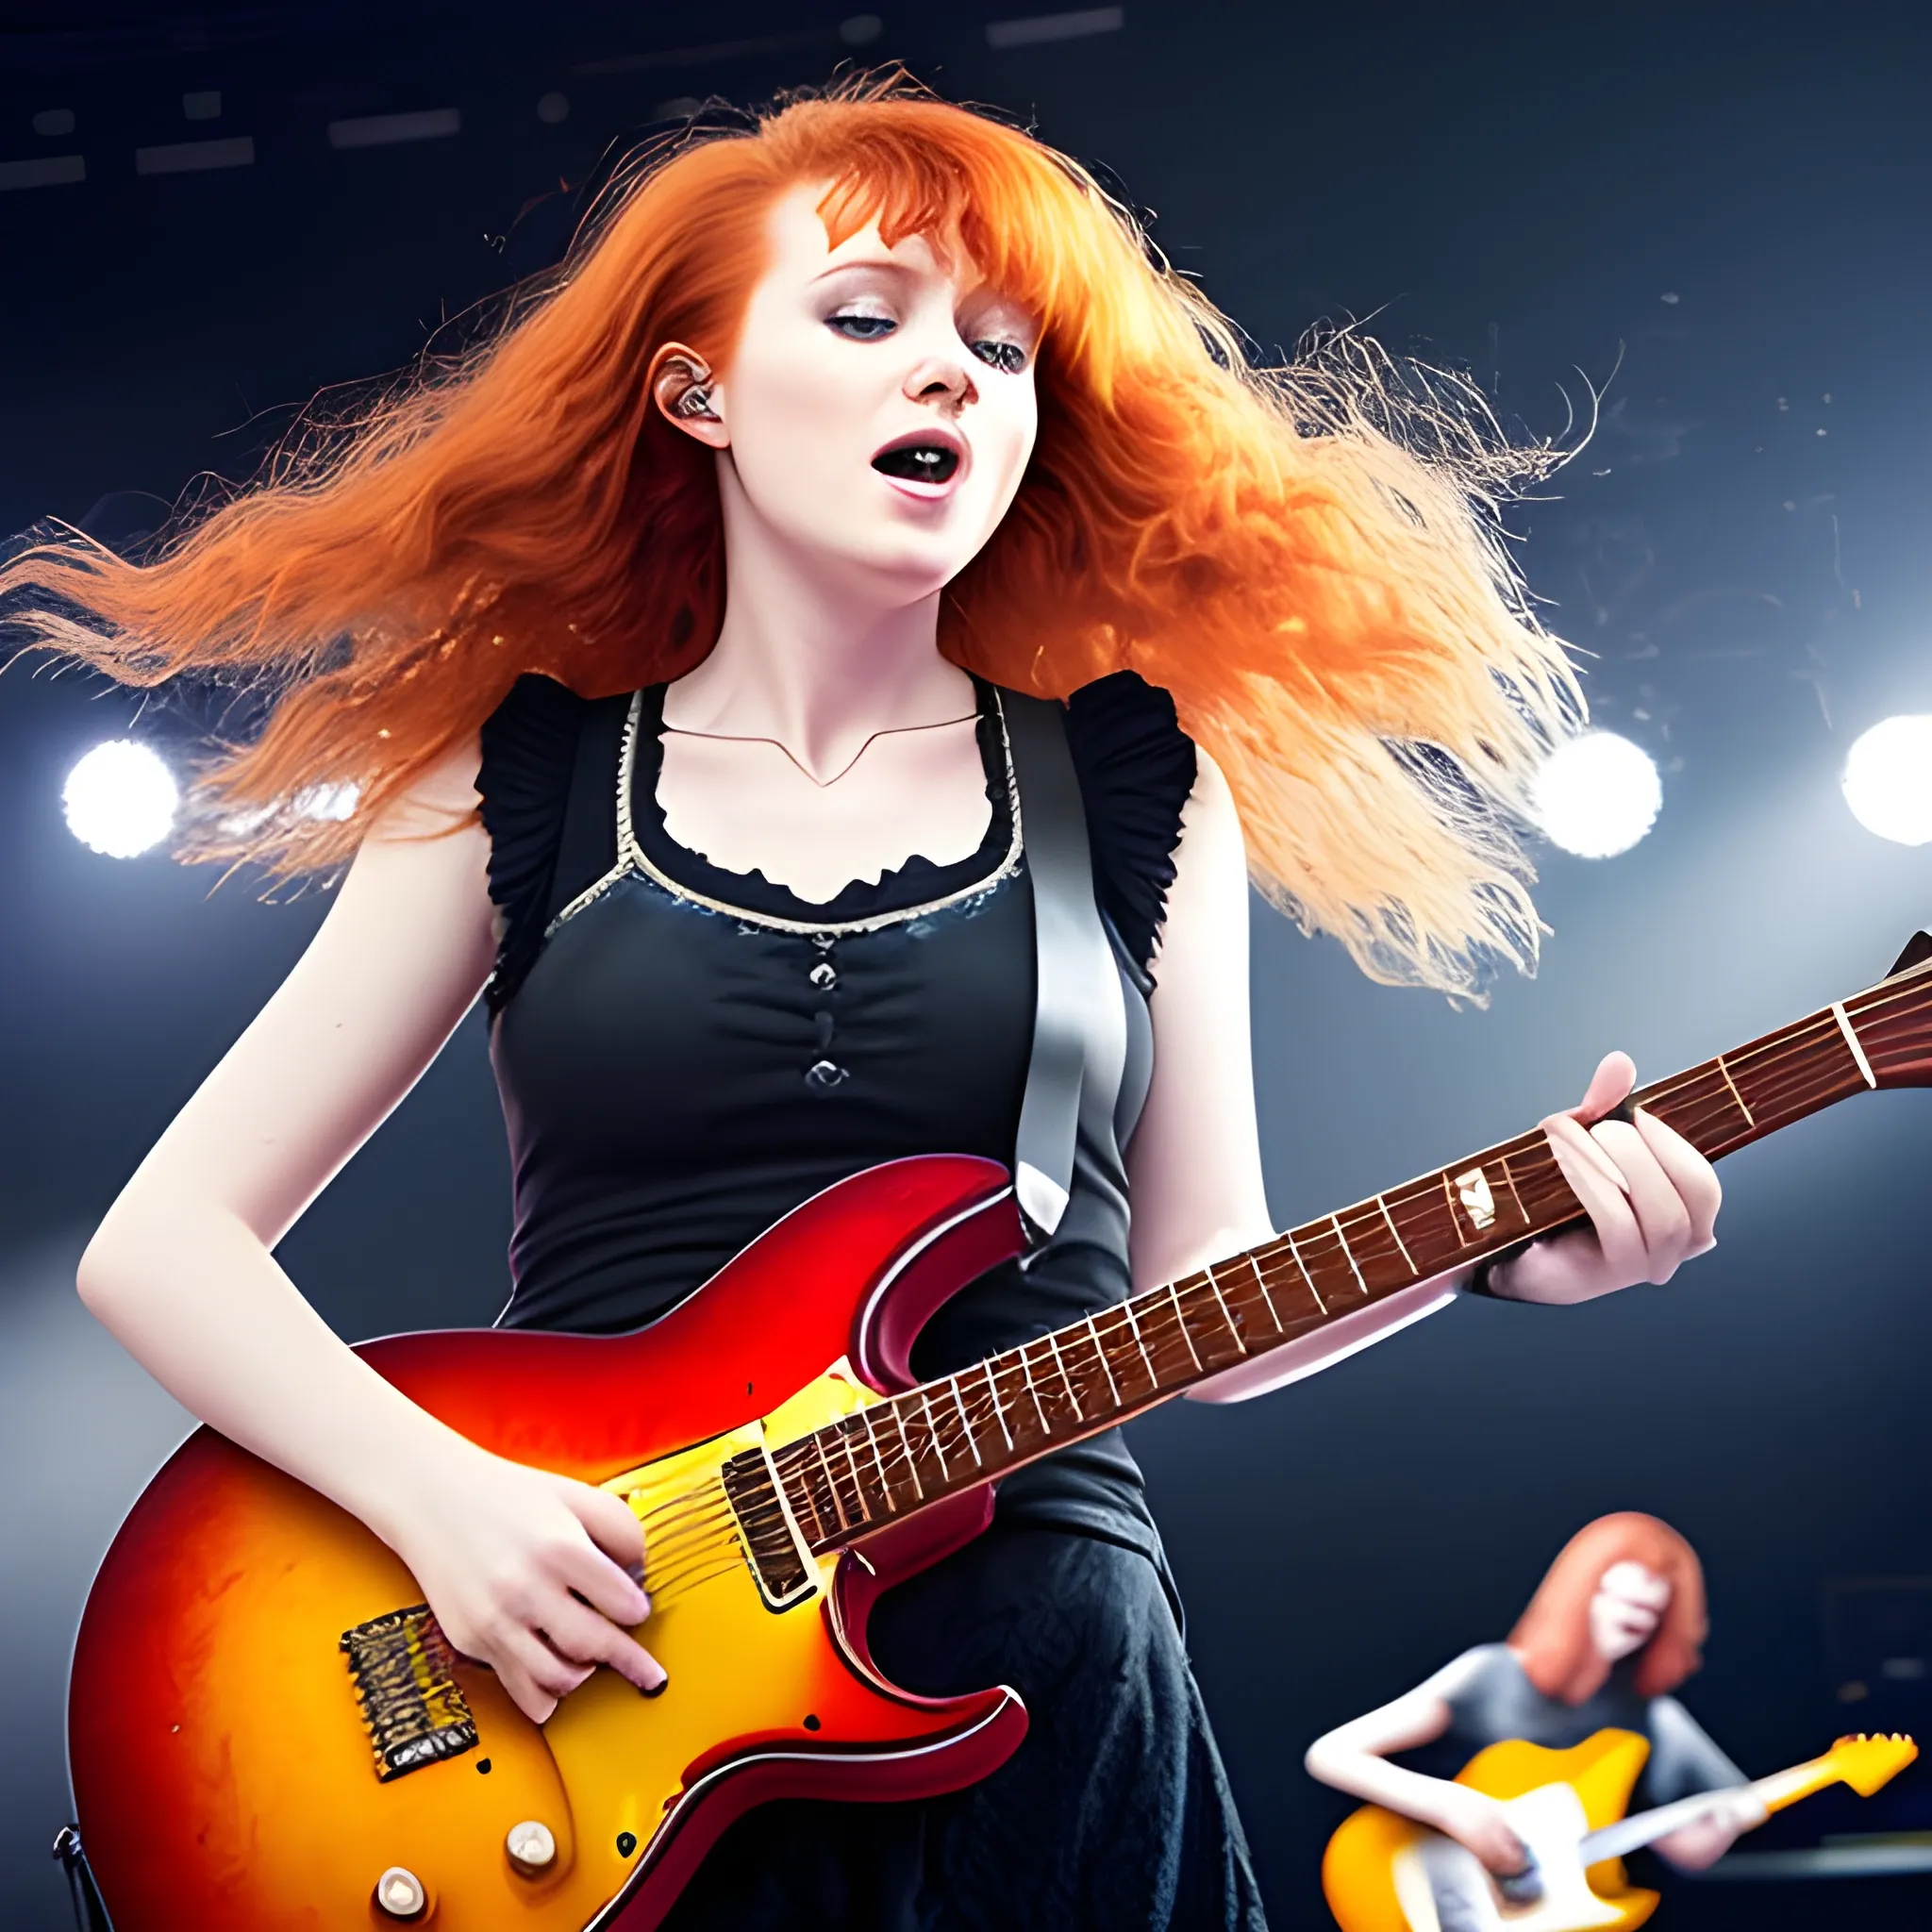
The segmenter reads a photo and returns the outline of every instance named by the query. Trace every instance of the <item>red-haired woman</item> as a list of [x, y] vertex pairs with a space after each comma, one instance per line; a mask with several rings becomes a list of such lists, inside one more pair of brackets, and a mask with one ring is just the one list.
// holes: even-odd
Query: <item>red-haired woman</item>
[[[918, 1151], [1013, 1156], [1034, 1020], [1034, 880], [1012, 787], [1002, 688], [1060, 698], [1098, 899], [1117, 961], [1127, 1070], [1111, 1121], [1082, 1134], [1058, 1229], [1030, 1265], [984, 1276], [933, 1324], [914, 1366], [941, 1373], [1267, 1234], [1247, 1047], [1248, 878], [1386, 977], [1465, 990], [1482, 954], [1526, 957], [1536, 927], [1506, 827], [1543, 744], [1578, 713], [1562, 649], [1529, 620], [1486, 516], [1493, 454], [1468, 416], [1439, 409], [1424, 460], [1378, 428], [1397, 404], [1374, 364], [1253, 372], [1231, 328], [1074, 163], [1011, 128], [891, 83], [791, 104], [737, 133], [675, 144], [615, 191], [563, 267], [470, 354], [282, 463], [140, 564], [79, 543], [29, 555], [0, 584], [42, 593], [42, 642], [132, 684], [192, 674], [281, 681], [266, 731], [208, 771], [190, 848], [308, 874], [354, 859], [313, 947], [142, 1164], [87, 1251], [86, 1302], [189, 1408], [357, 1514], [404, 1557], [449, 1635], [539, 1720], [599, 1665], [655, 1688], [637, 1523], [610, 1495], [488, 1456], [413, 1407], [330, 1335], [272, 1257], [301, 1210], [403, 1096], [481, 991], [515, 1157], [512, 1324], [613, 1332], [659, 1316], [772, 1221], [843, 1174]], [[912, 1689], [1014, 1683], [1033, 1712], [1025, 1745], [983, 1787], [921, 1808], [776, 1807], [739, 1826], [679, 1908], [679, 1925], [1256, 1925], [1261, 1918], [1244, 1847], [1181, 1647], [1138, 1473], [1117, 1437], [1049, 1458], [1005, 1484], [993, 1530], [887, 1601], [874, 1625], [880, 1660]], [[1709, 1241], [1718, 1191], [1707, 1165], [1656, 1122], [1550, 1128], [1595, 1226], [1527, 1250], [1498, 1291], [1557, 1302], [1669, 1274]], [[1593, 1121], [1629, 1090], [1629, 1062], [1613, 1056], [1578, 1110]], [[354, 785], [351, 821], [304, 813], [317, 788]]]
[[[1318, 1779], [1430, 1825], [1462, 1842], [1499, 1876], [1522, 1872], [1527, 1854], [1497, 1800], [1453, 1780], [1482, 1748], [1508, 1739], [1565, 1750], [1607, 1727], [1645, 1736], [1651, 1746], [1633, 1808], [1746, 1785], [1746, 1779], [1671, 1693], [1697, 1668], [1707, 1626], [1702, 1567], [1685, 1538], [1657, 1519], [1632, 1511], [1598, 1518], [1580, 1530], [1559, 1553], [1507, 1641], [1468, 1650], [1407, 1694], [1323, 1736], [1307, 1752], [1307, 1768]], [[1767, 1815], [1759, 1801], [1741, 1790], [1735, 1801], [1657, 1840], [1655, 1848], [1680, 1868], [1701, 1871]], [[1407, 1765], [1389, 1763], [1390, 1754], [1407, 1754]]]

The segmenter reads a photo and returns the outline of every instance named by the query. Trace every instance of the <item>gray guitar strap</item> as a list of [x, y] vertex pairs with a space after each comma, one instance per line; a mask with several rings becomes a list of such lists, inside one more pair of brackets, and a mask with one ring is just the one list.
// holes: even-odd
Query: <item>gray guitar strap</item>
[[1032, 885], [1036, 937], [1036, 1011], [1032, 1045], [1017, 1134], [1014, 1167], [1016, 1194], [1030, 1232], [1041, 1242], [1058, 1227], [1073, 1191], [1077, 1140], [1083, 1135], [1099, 1147], [1113, 1134], [1126, 1056], [1126, 1018], [1119, 970], [1096, 902], [1084, 805], [1065, 732], [1063, 708], [1057, 702], [1002, 690], [1000, 696], [1013, 768], [1022, 837]]

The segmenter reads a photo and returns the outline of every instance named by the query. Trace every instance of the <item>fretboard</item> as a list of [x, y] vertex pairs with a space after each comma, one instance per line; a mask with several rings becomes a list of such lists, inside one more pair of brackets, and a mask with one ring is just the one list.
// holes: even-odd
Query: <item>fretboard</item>
[[[820, 1553], [839, 1548], [937, 1501], [1110, 1427], [1208, 1379], [1400, 1292], [1577, 1219], [1583, 1212], [1539, 1129], [1476, 1154], [942, 1378], [897, 1394], [774, 1450], [774, 1463], [805, 1539]], [[1932, 1071], [1932, 966], [1922, 966], [1631, 1096], [1712, 1159], [1876, 1085], [1923, 1082]]]

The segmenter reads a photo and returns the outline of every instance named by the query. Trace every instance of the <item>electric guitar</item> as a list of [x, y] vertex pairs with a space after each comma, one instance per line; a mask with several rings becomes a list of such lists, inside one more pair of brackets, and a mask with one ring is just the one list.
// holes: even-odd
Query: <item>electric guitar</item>
[[1897, 1736], [1842, 1737], [1822, 1757], [1739, 1789], [1705, 1792], [1626, 1818], [1621, 1815], [1651, 1748], [1643, 1737], [1624, 1730], [1606, 1728], [1570, 1750], [1556, 1751], [1516, 1740], [1493, 1744], [1472, 1759], [1456, 1780], [1503, 1801], [1505, 1814], [1531, 1855], [1527, 1879], [1496, 1880], [1464, 1846], [1377, 1806], [1352, 1813], [1332, 1838], [1323, 1863], [1323, 1888], [1341, 1932], [1586, 1932], [1586, 1927], [1628, 1932], [1650, 1918], [1659, 1895], [1626, 1884], [1622, 1857], [1749, 1793], [1773, 1812], [1840, 1780], [1867, 1797], [1918, 1757], [1913, 1740]]
[[[1580, 1215], [1542, 1137], [1533, 1131], [935, 1382], [917, 1386], [907, 1364], [921, 1325], [961, 1285], [1023, 1247], [1007, 1171], [970, 1157], [923, 1156], [860, 1173], [806, 1202], [650, 1329], [612, 1339], [501, 1330], [410, 1335], [366, 1344], [362, 1357], [414, 1401], [491, 1452], [604, 1487], [634, 1508], [647, 1538], [648, 1641], [670, 1678], [655, 1700], [600, 1671], [540, 1727], [520, 1715], [490, 1672], [454, 1654], [400, 1560], [349, 1514], [207, 1428], [191, 1435], [136, 1505], [103, 1561], [78, 1631], [70, 1700], [70, 1759], [85, 1850], [119, 1932], [328, 1932], [434, 1918], [441, 1932], [649, 1932], [724, 1825], [753, 1804], [786, 1795], [873, 1801], [934, 1796], [985, 1776], [1019, 1745], [1027, 1717], [1009, 1688], [934, 1701], [902, 1692], [870, 1660], [866, 1619], [879, 1593], [981, 1532], [1002, 1474], [1135, 1415], [1234, 1365], [1316, 1335], [1343, 1351], [1386, 1315], [1418, 1315], [1446, 1300], [1445, 1274]], [[1932, 1084], [1932, 940], [1921, 935], [1889, 980], [1634, 1097], [1713, 1157], [1871, 1088]]]

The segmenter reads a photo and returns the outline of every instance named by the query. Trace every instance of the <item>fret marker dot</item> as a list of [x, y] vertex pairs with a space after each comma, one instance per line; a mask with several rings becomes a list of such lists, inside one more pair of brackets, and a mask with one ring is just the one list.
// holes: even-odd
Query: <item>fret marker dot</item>
[[1590, 729], [1558, 747], [1544, 763], [1531, 786], [1531, 817], [1554, 844], [1576, 856], [1592, 858], [1611, 858], [1632, 848], [1650, 831], [1661, 806], [1661, 787], [1656, 764], [1642, 749], [1619, 734]]
[[1867, 830], [1888, 841], [1912, 846], [1932, 842], [1932, 716], [1901, 715], [1889, 718], [1863, 733], [1850, 747], [1842, 781], [1842, 792], [1853, 813]]

